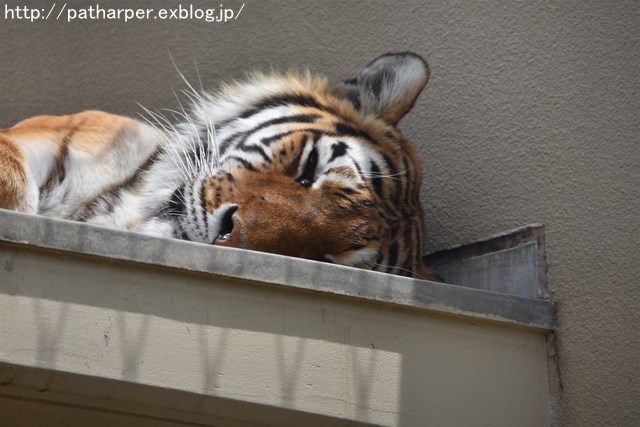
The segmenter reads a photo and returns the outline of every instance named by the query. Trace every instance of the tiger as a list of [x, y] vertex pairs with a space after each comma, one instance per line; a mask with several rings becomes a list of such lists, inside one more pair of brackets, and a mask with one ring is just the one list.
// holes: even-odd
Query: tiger
[[148, 109], [137, 119], [96, 110], [61, 116], [35, 116], [0, 131], [0, 208], [142, 233], [147, 235], [278, 254], [430, 280], [439, 280], [421, 261], [425, 243], [423, 210], [420, 199], [421, 162], [414, 147], [401, 133], [397, 124], [410, 111], [429, 80], [429, 68], [422, 56], [409, 52], [383, 54], [369, 63], [353, 78], [330, 84], [328, 78], [305, 71], [254, 73], [243, 79], [224, 84], [215, 93], [196, 89], [185, 79], [191, 104], [173, 111], [177, 121]]

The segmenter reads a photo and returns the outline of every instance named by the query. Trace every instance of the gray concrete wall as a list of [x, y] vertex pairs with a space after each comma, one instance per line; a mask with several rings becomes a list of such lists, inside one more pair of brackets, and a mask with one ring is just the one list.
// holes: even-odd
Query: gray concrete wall
[[[302, 66], [339, 78], [350, 75], [376, 55], [389, 51], [412, 50], [427, 56], [433, 73], [429, 88], [400, 127], [419, 146], [424, 159], [425, 181], [424, 195], [430, 251], [468, 242], [489, 234], [533, 222], [546, 223], [550, 289], [558, 304], [560, 378], [562, 386], [560, 423], [566, 426], [599, 425], [630, 425], [640, 417], [639, 348], [638, 244], [640, 99], [640, 4], [634, 0], [610, 2], [583, 1], [467, 2], [411, 0], [399, 4], [380, 1], [249, 1], [237, 20], [225, 24], [188, 21], [106, 22], [20, 21], [4, 19], [4, 4], [0, 13], [0, 126], [6, 126], [26, 116], [43, 113], [65, 113], [92, 107], [135, 115], [138, 102], [148, 107], [172, 107], [176, 104], [171, 88], [183, 88], [167, 52], [190, 79], [196, 80], [195, 57], [205, 86], [213, 86], [222, 78], [237, 77], [251, 68]], [[159, 7], [164, 1], [119, 2], [122, 6]], [[240, 8], [239, 2], [224, 2], [225, 7]]]

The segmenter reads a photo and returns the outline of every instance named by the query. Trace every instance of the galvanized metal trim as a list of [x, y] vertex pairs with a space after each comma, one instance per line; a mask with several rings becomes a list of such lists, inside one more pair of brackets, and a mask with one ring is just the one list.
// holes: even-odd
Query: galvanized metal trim
[[232, 278], [257, 283], [331, 294], [406, 308], [500, 322], [546, 330], [554, 329], [554, 306], [550, 300], [521, 297], [398, 276], [271, 254], [199, 244], [180, 240], [155, 238], [140, 234], [68, 221], [23, 214], [0, 209], [0, 245], [22, 245], [69, 253], [94, 256], [116, 261], [131, 262]]
[[545, 241], [545, 229], [543, 224], [531, 224], [514, 230], [505, 231], [471, 243], [432, 253], [424, 257], [424, 263], [446, 280], [448, 283], [525, 297], [549, 299]]

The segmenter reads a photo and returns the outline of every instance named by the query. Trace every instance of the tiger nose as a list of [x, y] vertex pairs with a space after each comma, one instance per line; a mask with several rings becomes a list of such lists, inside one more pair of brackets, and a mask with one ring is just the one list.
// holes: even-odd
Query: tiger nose
[[217, 237], [214, 241], [213, 245], [239, 248], [244, 247], [243, 242], [242, 223], [237, 215], [234, 214], [237, 209], [237, 206], [231, 211], [230, 209], [229, 215], [225, 215], [225, 218], [222, 223], [220, 231]]

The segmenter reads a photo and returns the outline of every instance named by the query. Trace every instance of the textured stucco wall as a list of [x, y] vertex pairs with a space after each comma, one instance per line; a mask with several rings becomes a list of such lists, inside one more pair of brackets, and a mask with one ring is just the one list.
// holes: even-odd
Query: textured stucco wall
[[[387, 51], [412, 50], [427, 56], [433, 73], [430, 86], [400, 127], [419, 146], [424, 157], [425, 182], [424, 195], [431, 251], [470, 241], [488, 234], [532, 222], [546, 223], [550, 286], [558, 306], [562, 425], [632, 425], [640, 416], [640, 335], [638, 235], [640, 144], [640, 5], [637, 1], [467, 2], [413, 0], [398, 4], [380, 1], [248, 1], [237, 21], [218, 25], [190, 21], [110, 22], [7, 22], [0, 10], [0, 127], [38, 113], [64, 113], [92, 107], [135, 115], [138, 102], [149, 107], [173, 107], [176, 103], [171, 88], [183, 88], [167, 52], [190, 79], [196, 79], [194, 57], [206, 87], [251, 68], [304, 66], [338, 79], [350, 75], [374, 56]], [[162, 2], [142, 0], [121, 5], [158, 8]], [[240, 3], [225, 2], [225, 6], [238, 8]]]

